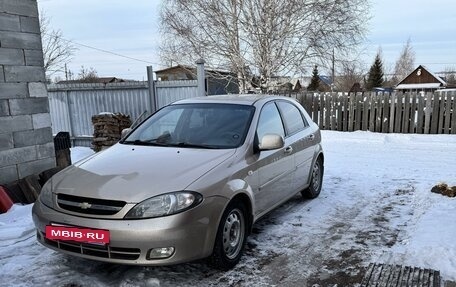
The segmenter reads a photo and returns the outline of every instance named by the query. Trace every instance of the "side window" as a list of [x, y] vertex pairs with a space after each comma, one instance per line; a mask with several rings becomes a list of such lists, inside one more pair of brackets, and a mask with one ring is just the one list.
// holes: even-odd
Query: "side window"
[[280, 101], [277, 103], [281, 112], [285, 125], [287, 132], [287, 134], [293, 134], [299, 131], [304, 129], [307, 125], [304, 121], [301, 113], [297, 107], [290, 103], [284, 101]]
[[257, 131], [258, 140], [261, 140], [265, 134], [277, 134], [283, 137], [285, 136], [283, 125], [280, 115], [277, 108], [275, 104], [271, 102], [265, 105], [261, 111], [258, 124]]

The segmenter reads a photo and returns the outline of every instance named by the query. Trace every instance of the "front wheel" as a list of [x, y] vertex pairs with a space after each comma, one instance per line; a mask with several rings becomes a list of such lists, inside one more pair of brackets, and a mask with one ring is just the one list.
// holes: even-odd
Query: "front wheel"
[[246, 240], [247, 229], [246, 220], [246, 207], [240, 202], [233, 202], [228, 206], [223, 215], [218, 230], [213, 253], [210, 258], [210, 264], [219, 269], [226, 270], [233, 268], [239, 261], [242, 255], [242, 253]]
[[312, 174], [309, 187], [302, 191], [301, 192], [301, 193], [304, 198], [308, 198], [312, 199], [318, 197], [320, 193], [322, 187], [323, 177], [323, 173], [324, 171], [322, 159], [319, 156], [315, 162], [313, 167], [312, 170]]

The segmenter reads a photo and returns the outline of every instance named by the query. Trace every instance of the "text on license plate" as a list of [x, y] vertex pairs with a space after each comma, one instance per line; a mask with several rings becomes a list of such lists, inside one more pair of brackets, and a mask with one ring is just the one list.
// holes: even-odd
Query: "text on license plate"
[[110, 235], [108, 230], [93, 229], [85, 228], [58, 226], [47, 225], [45, 232], [45, 238], [52, 240], [61, 240], [74, 241], [88, 243], [108, 244], [110, 240]]

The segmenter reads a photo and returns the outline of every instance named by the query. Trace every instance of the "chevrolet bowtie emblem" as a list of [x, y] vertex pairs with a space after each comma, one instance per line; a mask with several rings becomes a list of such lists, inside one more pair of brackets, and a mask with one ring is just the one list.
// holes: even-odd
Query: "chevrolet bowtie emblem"
[[87, 209], [91, 207], [92, 205], [90, 203], [86, 202], [83, 202], [79, 204], [79, 207], [82, 209]]

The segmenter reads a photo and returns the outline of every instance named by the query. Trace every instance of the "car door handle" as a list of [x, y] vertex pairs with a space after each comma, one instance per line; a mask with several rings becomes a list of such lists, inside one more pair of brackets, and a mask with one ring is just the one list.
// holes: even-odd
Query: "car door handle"
[[313, 134], [309, 135], [307, 138], [309, 139], [307, 140], [313, 141], [315, 139], [315, 135]]
[[285, 148], [284, 151], [285, 154], [291, 154], [293, 152], [293, 148], [290, 146], [289, 146]]

